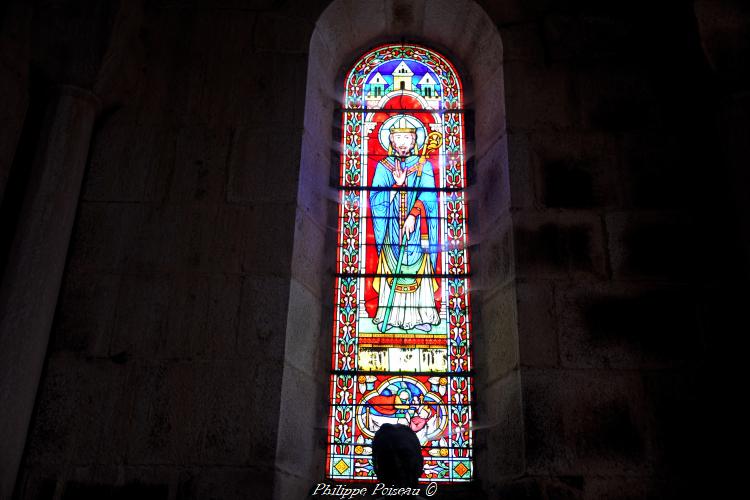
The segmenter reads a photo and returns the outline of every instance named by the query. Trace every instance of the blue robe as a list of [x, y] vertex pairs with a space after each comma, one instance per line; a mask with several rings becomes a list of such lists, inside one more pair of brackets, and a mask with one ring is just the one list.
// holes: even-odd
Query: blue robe
[[[432, 164], [428, 160], [423, 164], [421, 178], [418, 174], [418, 157], [413, 155], [406, 158], [401, 164], [401, 168], [407, 170], [406, 185], [410, 187], [427, 188], [425, 191], [401, 191], [394, 187], [395, 181], [392, 170], [400, 159], [388, 157], [377, 164], [370, 194], [370, 205], [376, 246], [379, 256], [379, 269], [381, 273], [390, 274], [395, 272], [399, 256], [401, 260], [400, 273], [418, 275], [413, 277], [399, 277], [396, 282], [396, 293], [413, 293], [421, 286], [422, 278], [419, 274], [436, 269], [438, 246], [438, 211], [437, 194], [434, 190], [435, 182]], [[400, 235], [403, 222], [418, 200], [423, 204], [426, 225], [422, 222], [423, 215], [416, 216], [415, 229], [409, 237], [404, 251], [404, 255], [400, 255]], [[434, 299], [425, 304], [421, 298], [417, 307], [434, 309]], [[379, 295], [384, 290], [379, 278], [374, 278], [374, 286]], [[430, 293], [437, 289], [437, 280], [429, 277]], [[425, 313], [422, 317], [430, 317], [429, 323], [437, 324], [436, 315]], [[391, 325], [405, 327], [395, 318]], [[380, 322], [382, 316], [379, 311], [377, 316]], [[426, 235], [424, 230], [422, 225], [426, 226]], [[392, 284], [391, 278], [387, 281]], [[410, 321], [408, 327], [412, 326]]]

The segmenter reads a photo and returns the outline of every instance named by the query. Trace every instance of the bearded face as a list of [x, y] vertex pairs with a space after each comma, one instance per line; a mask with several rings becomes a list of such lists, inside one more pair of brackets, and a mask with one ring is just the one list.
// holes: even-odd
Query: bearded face
[[398, 132], [390, 134], [390, 138], [391, 144], [395, 152], [400, 156], [404, 157], [412, 154], [416, 140], [416, 133], [412, 132]]

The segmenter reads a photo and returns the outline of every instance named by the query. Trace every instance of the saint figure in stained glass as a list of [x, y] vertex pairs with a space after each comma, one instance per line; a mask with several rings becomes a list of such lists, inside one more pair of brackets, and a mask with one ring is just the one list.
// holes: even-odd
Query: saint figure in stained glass
[[429, 331], [441, 321], [435, 305], [434, 294], [440, 285], [433, 276], [437, 257], [437, 197], [432, 163], [417, 153], [426, 140], [426, 133], [421, 122], [407, 115], [397, 115], [386, 120], [381, 129], [380, 137], [385, 139], [388, 156], [377, 164], [370, 194], [370, 202], [378, 259], [377, 276], [372, 283], [378, 294], [378, 307], [373, 323], [379, 326], [380, 331], [386, 331], [392, 327]]

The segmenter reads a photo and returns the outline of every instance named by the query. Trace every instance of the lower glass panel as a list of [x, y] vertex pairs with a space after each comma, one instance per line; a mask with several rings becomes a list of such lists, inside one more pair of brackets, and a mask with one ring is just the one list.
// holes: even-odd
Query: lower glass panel
[[331, 376], [328, 473], [331, 478], [349, 479], [373, 477], [371, 458], [371, 441], [380, 426], [386, 423], [407, 425], [415, 432], [420, 441], [425, 459], [423, 480], [450, 481], [462, 481], [471, 479], [471, 449], [472, 445], [471, 418], [471, 376], [386, 374], [374, 375], [336, 374]]

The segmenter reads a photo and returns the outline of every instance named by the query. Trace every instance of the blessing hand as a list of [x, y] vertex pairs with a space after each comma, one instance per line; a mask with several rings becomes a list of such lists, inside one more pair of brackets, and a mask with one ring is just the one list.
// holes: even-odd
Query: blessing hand
[[396, 167], [393, 172], [394, 179], [396, 184], [400, 186], [404, 184], [406, 179], [406, 170], [396, 166]]

